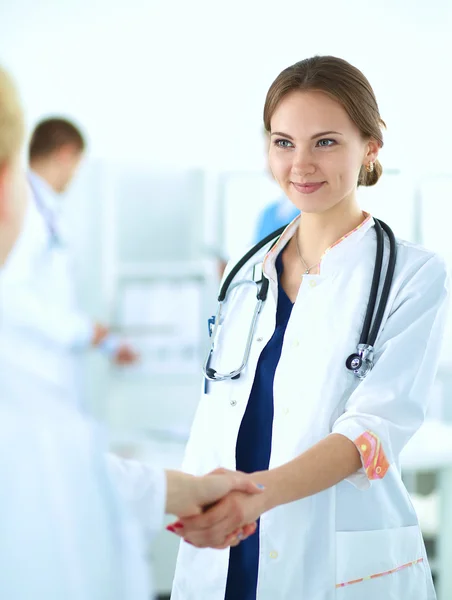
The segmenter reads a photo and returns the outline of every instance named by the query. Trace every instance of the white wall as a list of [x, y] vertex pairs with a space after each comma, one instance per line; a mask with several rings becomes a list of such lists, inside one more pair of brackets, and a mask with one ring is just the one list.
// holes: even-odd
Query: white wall
[[259, 168], [263, 163], [262, 140], [260, 134], [262, 108], [268, 87], [280, 70], [292, 63], [315, 53], [332, 53], [348, 59], [363, 70], [375, 88], [383, 117], [388, 125], [383, 162], [388, 166], [405, 168], [415, 173], [451, 170], [449, 144], [452, 134], [450, 116], [451, 1], [383, 0], [376, 2], [324, 0], [319, 2], [296, 0], [230, 0], [226, 3], [210, 0], [128, 0], [4, 0], [0, 9], [0, 61], [8, 64], [20, 83], [30, 124], [42, 116], [56, 111], [76, 118], [89, 132], [92, 153], [95, 157], [150, 160], [155, 164], [225, 168]]

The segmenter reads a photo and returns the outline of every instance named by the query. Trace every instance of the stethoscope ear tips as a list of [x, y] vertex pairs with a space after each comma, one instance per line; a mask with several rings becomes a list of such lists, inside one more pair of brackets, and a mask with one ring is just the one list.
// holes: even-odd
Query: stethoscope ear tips
[[208, 368], [207, 370], [206, 368], [206, 373], [210, 379], [215, 379], [216, 371], [216, 370], [212, 368]]
[[355, 371], [361, 368], [363, 361], [360, 355], [356, 353], [350, 355], [347, 359], [345, 364], [346, 364], [347, 369], [351, 371]]

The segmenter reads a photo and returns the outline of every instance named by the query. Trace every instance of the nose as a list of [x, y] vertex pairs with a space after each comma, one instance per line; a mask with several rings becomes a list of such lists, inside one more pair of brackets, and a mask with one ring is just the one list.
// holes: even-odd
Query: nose
[[309, 148], [305, 148], [298, 146], [293, 154], [292, 171], [299, 176], [310, 175], [314, 174], [316, 170], [316, 167], [313, 154]]

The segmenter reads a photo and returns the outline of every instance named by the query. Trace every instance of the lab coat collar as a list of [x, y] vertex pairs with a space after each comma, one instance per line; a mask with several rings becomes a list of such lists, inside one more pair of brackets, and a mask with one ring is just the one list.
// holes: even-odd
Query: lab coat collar
[[[364, 219], [360, 225], [338, 240], [328, 248], [325, 251], [321, 258], [320, 265], [320, 276], [327, 276], [336, 270], [338, 266], [350, 249], [360, 242], [366, 234], [374, 225], [374, 220], [371, 215], [363, 211]], [[277, 283], [276, 258], [280, 254], [297, 231], [299, 226], [301, 215], [298, 215], [286, 228], [278, 241], [265, 256], [263, 264], [263, 272], [273, 283]]]
[[56, 192], [52, 188], [44, 179], [33, 171], [29, 170], [28, 174], [28, 178], [31, 185], [32, 189], [34, 195], [39, 194], [39, 200], [44, 204], [45, 208], [53, 213], [57, 212], [58, 208], [58, 200]]

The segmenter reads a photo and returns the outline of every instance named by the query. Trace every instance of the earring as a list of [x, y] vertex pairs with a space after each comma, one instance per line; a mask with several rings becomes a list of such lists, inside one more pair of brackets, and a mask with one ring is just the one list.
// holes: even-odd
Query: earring
[[366, 166], [366, 171], [370, 173], [373, 172], [374, 168], [374, 164], [373, 162], [369, 162]]

